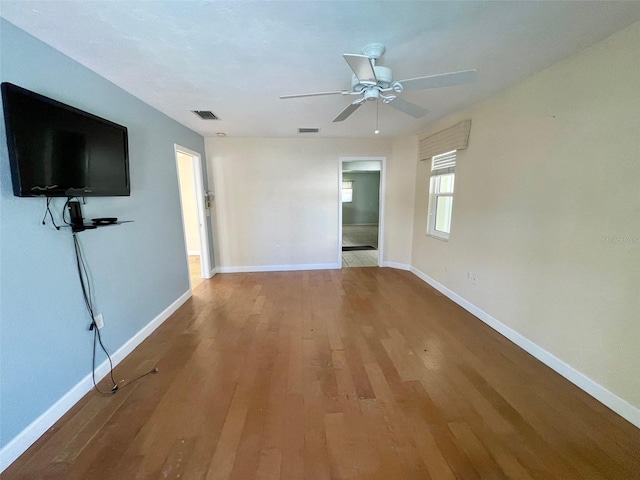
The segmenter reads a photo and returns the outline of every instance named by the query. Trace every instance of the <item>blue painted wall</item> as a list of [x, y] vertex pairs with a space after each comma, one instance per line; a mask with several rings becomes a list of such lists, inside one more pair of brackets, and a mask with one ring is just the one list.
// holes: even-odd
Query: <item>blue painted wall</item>
[[[205, 158], [203, 138], [132, 96], [98, 75], [0, 18], [0, 78], [129, 127], [131, 197], [89, 198], [84, 208], [85, 218], [112, 216], [135, 221], [129, 224], [84, 232], [80, 236], [93, 280], [96, 311], [104, 314], [103, 340], [108, 349], [114, 352], [189, 289], [174, 152], [174, 142], [198, 152]], [[44, 198], [15, 198], [12, 193], [3, 117], [0, 126], [0, 449], [66, 393], [91, 371], [92, 334], [88, 331], [89, 319], [84, 306], [74, 262], [72, 237], [68, 228], [60, 231], [41, 224], [44, 208]], [[65, 199], [55, 199], [53, 207], [57, 213], [61, 210]]]

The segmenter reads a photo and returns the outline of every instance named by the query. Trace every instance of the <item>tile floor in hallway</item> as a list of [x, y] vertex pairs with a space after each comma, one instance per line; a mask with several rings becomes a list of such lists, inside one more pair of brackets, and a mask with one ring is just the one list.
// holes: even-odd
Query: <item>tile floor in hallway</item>
[[370, 267], [378, 265], [378, 250], [362, 250], [360, 251], [350, 251], [342, 253], [342, 264], [343, 268], [348, 267]]
[[370, 246], [378, 248], [378, 225], [343, 225], [342, 238], [342, 246]]
[[[343, 225], [342, 246], [369, 246], [378, 247], [378, 225]], [[355, 251], [342, 252], [342, 267], [369, 267], [378, 265], [378, 250], [357, 250]]]

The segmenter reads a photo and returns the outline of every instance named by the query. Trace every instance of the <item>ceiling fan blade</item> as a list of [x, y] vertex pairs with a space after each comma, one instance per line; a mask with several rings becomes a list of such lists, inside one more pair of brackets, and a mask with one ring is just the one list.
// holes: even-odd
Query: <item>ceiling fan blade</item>
[[475, 82], [477, 79], [477, 70], [473, 69], [456, 72], [453, 72], [435, 75], [421, 77], [397, 81], [402, 85], [404, 91], [416, 90], [434, 88], [453, 86], [471, 83]]
[[420, 106], [411, 102], [409, 102], [399, 97], [387, 104], [398, 110], [415, 118], [420, 118], [425, 116], [429, 111]]
[[362, 103], [351, 103], [336, 117], [333, 120], [333, 122], [339, 122], [344, 120], [350, 116], [353, 113], [360, 107]]
[[374, 70], [372, 61], [368, 56], [352, 54], [343, 54], [343, 56], [358, 79], [360, 83], [367, 84], [376, 85], [378, 81]]
[[319, 92], [300, 94], [285, 95], [278, 97], [281, 99], [297, 98], [306, 97], [318, 96], [329, 95], [341, 94], [345, 95], [350, 93], [351, 92], [345, 90], [342, 90], [338, 91]]

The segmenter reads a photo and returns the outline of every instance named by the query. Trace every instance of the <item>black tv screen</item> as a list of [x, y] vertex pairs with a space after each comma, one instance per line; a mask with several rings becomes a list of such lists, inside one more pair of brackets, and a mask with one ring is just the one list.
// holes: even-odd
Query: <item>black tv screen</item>
[[85, 196], [130, 196], [130, 186], [128, 152], [128, 135], [125, 127], [15, 85], [4, 82], [1, 86], [8, 149], [14, 195], [23, 197], [36, 196], [62, 197]]

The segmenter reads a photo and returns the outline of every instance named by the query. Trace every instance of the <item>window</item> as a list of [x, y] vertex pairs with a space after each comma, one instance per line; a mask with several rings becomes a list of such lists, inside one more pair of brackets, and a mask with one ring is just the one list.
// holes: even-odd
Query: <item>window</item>
[[355, 183], [351, 180], [344, 180], [342, 183], [342, 203], [350, 203], [352, 202], [353, 194], [353, 183]]
[[430, 188], [429, 207], [426, 234], [444, 240], [448, 240], [450, 232], [452, 214], [455, 174], [456, 150], [455, 150], [432, 157]]

